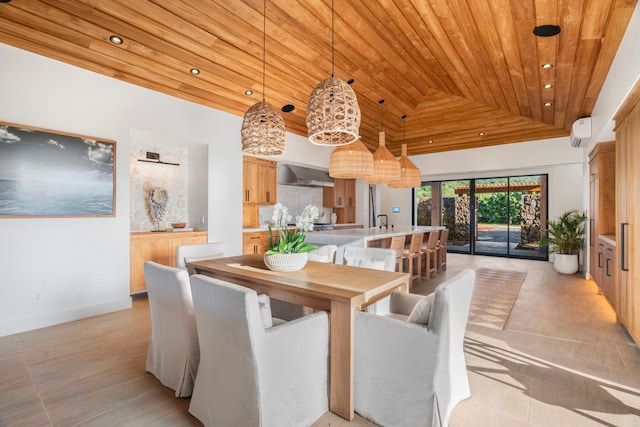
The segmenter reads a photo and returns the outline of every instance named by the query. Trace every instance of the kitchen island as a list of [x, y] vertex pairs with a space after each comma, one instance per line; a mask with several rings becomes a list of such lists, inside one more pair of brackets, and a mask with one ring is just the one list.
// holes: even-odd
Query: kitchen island
[[366, 228], [309, 232], [306, 237], [306, 242], [311, 244], [322, 245], [332, 244], [338, 247], [336, 255], [336, 263], [341, 264], [345, 247], [349, 246], [364, 247], [389, 247], [390, 238], [397, 236], [409, 236], [415, 233], [424, 233], [436, 230], [441, 230], [446, 227], [440, 226], [396, 226], [391, 228]]

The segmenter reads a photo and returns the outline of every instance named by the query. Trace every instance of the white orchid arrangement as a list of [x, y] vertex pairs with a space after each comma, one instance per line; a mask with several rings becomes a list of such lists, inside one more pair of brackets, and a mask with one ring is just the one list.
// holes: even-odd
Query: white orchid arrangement
[[273, 231], [270, 225], [268, 225], [270, 249], [265, 254], [284, 254], [308, 252], [318, 247], [314, 245], [309, 245], [305, 243], [306, 232], [313, 230], [313, 224], [319, 214], [317, 206], [307, 204], [300, 216], [296, 216], [296, 227], [294, 231], [289, 230], [288, 225], [291, 219], [287, 208], [278, 202], [274, 207], [272, 219], [276, 230], [279, 236], [276, 242], [273, 237]]

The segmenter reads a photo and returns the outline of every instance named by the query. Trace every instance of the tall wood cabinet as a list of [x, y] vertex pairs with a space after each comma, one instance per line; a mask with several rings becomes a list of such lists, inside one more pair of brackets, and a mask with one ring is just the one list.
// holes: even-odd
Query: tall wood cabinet
[[618, 305], [617, 312], [618, 316], [636, 343], [640, 344], [640, 185], [640, 116], [640, 83], [638, 81], [614, 118], [616, 125], [615, 131], [616, 135], [616, 258], [618, 266], [616, 272], [616, 281], [618, 293]]
[[258, 158], [250, 156], [243, 156], [243, 227], [259, 227], [259, 205], [272, 205], [276, 203], [277, 197], [277, 162]]
[[604, 260], [605, 252], [605, 242], [600, 239], [601, 235], [615, 236], [615, 141], [598, 143], [589, 155], [590, 183], [589, 216], [589, 243], [590, 265], [589, 270], [592, 278], [603, 291], [603, 280], [606, 276], [605, 271], [610, 265], [605, 266]]
[[356, 183], [355, 179], [334, 179], [334, 187], [323, 187], [323, 207], [333, 208], [337, 218], [336, 224], [355, 223], [356, 213]]

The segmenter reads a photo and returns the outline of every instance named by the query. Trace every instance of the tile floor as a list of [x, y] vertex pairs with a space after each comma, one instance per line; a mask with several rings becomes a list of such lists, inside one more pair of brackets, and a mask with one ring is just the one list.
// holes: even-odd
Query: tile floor
[[[549, 262], [449, 254], [448, 270], [437, 278], [415, 286], [413, 292], [428, 293], [440, 282], [466, 268], [491, 267], [529, 272], [503, 331], [468, 325], [465, 347], [472, 396], [455, 407], [450, 423], [451, 427], [586, 426], [640, 426], [640, 351], [621, 326], [615, 323], [615, 316], [593, 283], [578, 276], [566, 276], [555, 273]], [[189, 399], [177, 399], [152, 376], [143, 371], [150, 330], [148, 305], [144, 299], [134, 301], [134, 309], [0, 338], [0, 426], [86, 426], [161, 425], [166, 426], [201, 425], [188, 412]], [[313, 426], [373, 426], [358, 416], [350, 423], [328, 412]]]

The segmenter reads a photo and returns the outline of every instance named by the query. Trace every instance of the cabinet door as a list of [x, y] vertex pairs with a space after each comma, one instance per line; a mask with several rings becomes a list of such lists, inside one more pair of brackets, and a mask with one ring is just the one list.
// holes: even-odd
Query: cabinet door
[[590, 183], [589, 210], [590, 214], [588, 231], [589, 235], [588, 237], [589, 255], [589, 270], [592, 280], [598, 283], [597, 277], [598, 261], [598, 239], [596, 223], [597, 215], [596, 213], [597, 207], [596, 197], [597, 193], [597, 183], [592, 173], [591, 175]]
[[276, 164], [273, 162], [260, 160], [257, 169], [257, 203], [263, 205], [271, 205], [276, 203], [277, 197]]
[[146, 290], [146, 283], [144, 277], [144, 261], [154, 261], [164, 265], [175, 266], [175, 253], [172, 249], [169, 239], [151, 239], [147, 240], [143, 239], [139, 239], [131, 242], [130, 247], [130, 292], [132, 293]]
[[269, 249], [269, 243], [268, 232], [248, 232], [243, 234], [243, 254], [261, 254]]
[[258, 199], [258, 194], [259, 192], [257, 187], [258, 177], [258, 165], [255, 158], [245, 156], [243, 159], [243, 203], [257, 203]]
[[619, 301], [617, 288], [615, 279], [616, 277], [616, 266], [615, 249], [610, 245], [605, 245], [605, 255], [604, 278], [603, 280], [606, 284], [606, 291], [605, 296], [616, 313], [619, 311]]
[[355, 208], [356, 200], [355, 195], [356, 197], [356, 190], [355, 179], [347, 179], [344, 184], [345, 188], [345, 206], [351, 208]]
[[341, 179], [334, 179], [334, 207], [345, 207], [345, 200], [346, 196], [345, 191], [345, 180]]

